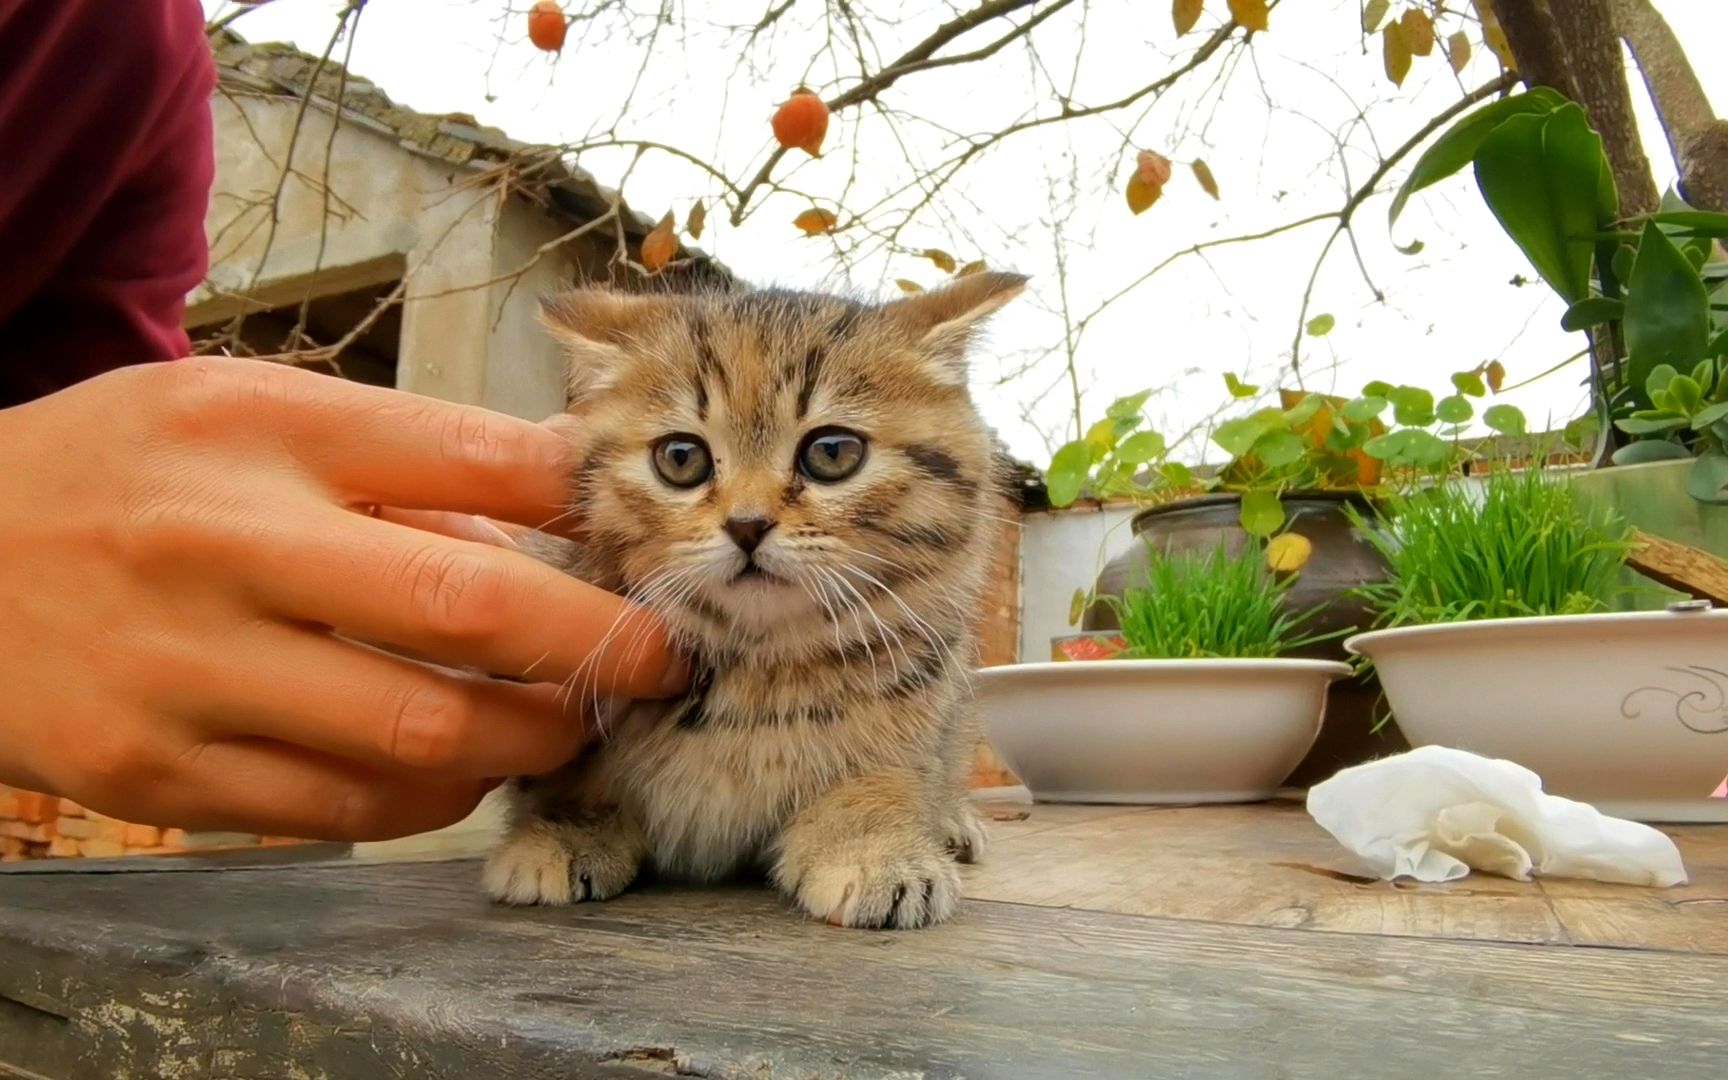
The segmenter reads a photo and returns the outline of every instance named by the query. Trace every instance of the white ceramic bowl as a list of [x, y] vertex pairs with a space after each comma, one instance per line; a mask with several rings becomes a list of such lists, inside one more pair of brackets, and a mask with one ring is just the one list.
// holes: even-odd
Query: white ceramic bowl
[[1329, 683], [1351, 673], [1347, 665], [1331, 661], [1291, 659], [1222, 659], [1214, 660], [1118, 660], [1034, 663], [988, 668], [978, 673], [978, 696], [985, 733], [993, 748], [1040, 802], [1183, 804], [1256, 801], [1270, 798], [1311, 747], [1319, 731]]
[[1645, 821], [1680, 822], [1728, 821], [1728, 801], [1709, 797], [1728, 772], [1728, 610], [1697, 612], [1646, 612], [1497, 620], [1400, 628], [1360, 634], [1345, 642], [1348, 650], [1372, 658], [1401, 730], [1414, 745], [1442, 745], [1515, 761], [1542, 776], [1545, 791], [1586, 802], [1611, 815]]

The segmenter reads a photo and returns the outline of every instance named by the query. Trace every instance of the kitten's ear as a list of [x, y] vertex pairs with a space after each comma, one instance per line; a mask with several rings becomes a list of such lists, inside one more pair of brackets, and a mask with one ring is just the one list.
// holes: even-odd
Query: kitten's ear
[[541, 299], [540, 322], [564, 345], [568, 358], [568, 386], [572, 402], [580, 402], [609, 387], [625, 364], [629, 345], [643, 338], [651, 326], [671, 315], [672, 301], [664, 296], [624, 294], [604, 289], [578, 289]]
[[1029, 279], [1024, 275], [1006, 272], [984, 271], [956, 279], [939, 288], [890, 302], [884, 309], [889, 317], [907, 329], [923, 351], [960, 381], [965, 379], [965, 355], [973, 330], [988, 316], [1023, 292]]

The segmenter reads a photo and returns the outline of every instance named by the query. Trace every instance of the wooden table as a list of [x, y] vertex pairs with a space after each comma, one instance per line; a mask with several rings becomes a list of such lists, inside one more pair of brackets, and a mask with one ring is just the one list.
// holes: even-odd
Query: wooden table
[[967, 871], [971, 901], [952, 924], [916, 933], [842, 931], [800, 919], [762, 888], [654, 888], [603, 904], [562, 910], [497, 910], [478, 898], [472, 859], [370, 861], [288, 849], [248, 855], [253, 866], [214, 870], [215, 859], [41, 867], [0, 874], [0, 1074], [33, 1077], [659, 1077], [1327, 1077], [1721, 1077], [1728, 1066], [1728, 827], [1674, 829], [1694, 882], [1667, 892], [1561, 881], [1524, 885], [1480, 876], [1444, 887], [1373, 882], [1294, 806], [1198, 809], [999, 807], [991, 860]]

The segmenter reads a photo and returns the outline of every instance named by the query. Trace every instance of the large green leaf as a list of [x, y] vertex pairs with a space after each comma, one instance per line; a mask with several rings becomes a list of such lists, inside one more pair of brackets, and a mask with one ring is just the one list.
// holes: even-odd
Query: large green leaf
[[1366, 396], [1353, 399], [1343, 407], [1342, 414], [1345, 420], [1357, 423], [1365, 423], [1379, 416], [1388, 407], [1388, 399], [1381, 396]]
[[1066, 444], [1055, 452], [1046, 477], [1047, 493], [1052, 506], [1063, 507], [1072, 504], [1083, 489], [1092, 464], [1091, 447], [1082, 440]]
[[1645, 225], [1627, 285], [1628, 292], [1622, 324], [1625, 332], [1628, 357], [1627, 378], [1631, 386], [1644, 387], [1651, 372], [1664, 363], [1686, 371], [1706, 355], [1709, 338], [1708, 293], [1690, 261], [1654, 222]]
[[1438, 419], [1448, 424], [1465, 424], [1474, 416], [1474, 409], [1469, 400], [1461, 395], [1452, 395], [1442, 399], [1436, 404], [1435, 413]]
[[1265, 538], [1273, 535], [1284, 522], [1285, 512], [1276, 492], [1271, 490], [1257, 489], [1243, 493], [1241, 502], [1240, 523], [1244, 530], [1254, 536]]
[[1107, 408], [1107, 416], [1113, 419], [1138, 419], [1145, 404], [1153, 394], [1153, 390], [1144, 390], [1137, 393], [1118, 399]]
[[1545, 114], [1565, 104], [1566, 98], [1551, 89], [1540, 87], [1524, 93], [1513, 95], [1480, 108], [1462, 118], [1437, 139], [1420, 157], [1408, 177], [1395, 195], [1389, 213], [1388, 226], [1394, 225], [1410, 197], [1417, 192], [1458, 172], [1474, 160], [1482, 143], [1493, 130], [1509, 118], [1518, 115]]
[[1526, 433], [1527, 425], [1525, 414], [1517, 407], [1505, 404], [1498, 404], [1488, 408], [1483, 414], [1483, 422], [1491, 429], [1508, 436], [1521, 436]]
[[1117, 447], [1116, 454], [1118, 460], [1130, 465], [1144, 464], [1162, 456], [1166, 450], [1166, 441], [1160, 433], [1153, 431], [1143, 431], [1130, 436]]
[[1369, 456], [1381, 460], [1394, 460], [1407, 451], [1412, 438], [1416, 433], [1416, 429], [1399, 429], [1367, 440], [1362, 447], [1363, 452]]
[[1603, 297], [1588, 297], [1571, 305], [1562, 316], [1561, 325], [1564, 330], [1571, 332], [1585, 330], [1600, 324], [1622, 318], [1624, 314], [1624, 303], [1620, 300]]
[[1688, 458], [1692, 455], [1685, 447], [1667, 440], [1652, 439], [1633, 442], [1621, 447], [1614, 452], [1611, 459], [1614, 465], [1631, 465]]
[[1409, 426], [1425, 426], [1434, 422], [1434, 396], [1424, 388], [1409, 386], [1398, 386], [1387, 396], [1394, 406], [1394, 418], [1397, 423]]
[[1588, 296], [1593, 252], [1592, 238], [1602, 223], [1606, 200], [1600, 188], [1607, 165], [1600, 137], [1590, 127], [1582, 109], [1568, 103], [1546, 114], [1518, 114], [1503, 121], [1482, 141], [1475, 158], [1475, 172], [1482, 194], [1500, 223], [1546, 282], [1570, 305]]
[[1258, 439], [1267, 432], [1287, 426], [1282, 411], [1275, 409], [1263, 409], [1249, 416], [1229, 420], [1220, 424], [1213, 434], [1213, 440], [1234, 457], [1240, 457], [1248, 453]]
[[1294, 432], [1287, 430], [1273, 430], [1260, 437], [1253, 445], [1252, 455], [1268, 468], [1282, 468], [1295, 463], [1301, 459], [1307, 447], [1305, 440]]
[[1687, 482], [1688, 493], [1695, 499], [1701, 502], [1716, 504], [1728, 504], [1728, 455], [1715, 447], [1698, 458], [1689, 472]]
[[1659, 419], [1632, 417], [1615, 421], [1615, 426], [1626, 433], [1635, 435], [1667, 434], [1683, 430], [1690, 426], [1689, 418], [1682, 416], [1673, 416]]

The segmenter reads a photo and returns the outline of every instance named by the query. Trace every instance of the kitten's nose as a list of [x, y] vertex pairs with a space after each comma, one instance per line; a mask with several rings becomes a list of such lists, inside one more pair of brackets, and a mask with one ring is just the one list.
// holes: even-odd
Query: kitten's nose
[[763, 537], [777, 524], [772, 520], [762, 517], [746, 517], [742, 518], [729, 518], [725, 521], [723, 529], [746, 555], [752, 553], [760, 546]]

